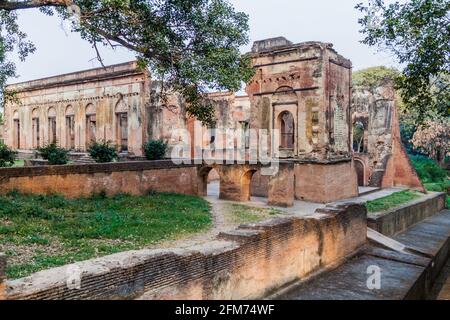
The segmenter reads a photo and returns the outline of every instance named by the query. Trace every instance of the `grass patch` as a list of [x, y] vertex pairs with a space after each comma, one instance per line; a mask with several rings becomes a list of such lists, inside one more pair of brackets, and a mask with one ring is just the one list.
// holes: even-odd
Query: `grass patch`
[[385, 211], [402, 205], [418, 198], [421, 197], [420, 193], [407, 190], [404, 191], [398, 192], [382, 198], [377, 199], [372, 201], [368, 201], [366, 204], [369, 213]]
[[14, 163], [13, 167], [23, 167], [24, 165], [24, 160], [16, 160]]
[[210, 206], [206, 201], [198, 197], [174, 194], [154, 194], [146, 196], [133, 196], [125, 194], [109, 197], [100, 194], [90, 198], [68, 199], [58, 195], [49, 196], [27, 195], [14, 192], [0, 198], [0, 251], [6, 251], [9, 257], [7, 276], [12, 279], [23, 277], [40, 270], [127, 250], [140, 249], [152, 244], [205, 230], [212, 225]]
[[227, 213], [227, 219], [232, 223], [238, 224], [242, 224], [256, 222], [264, 220], [276, 215], [282, 214], [282, 212], [276, 209], [272, 208], [262, 208], [254, 207], [238, 204], [228, 204], [226, 209]]

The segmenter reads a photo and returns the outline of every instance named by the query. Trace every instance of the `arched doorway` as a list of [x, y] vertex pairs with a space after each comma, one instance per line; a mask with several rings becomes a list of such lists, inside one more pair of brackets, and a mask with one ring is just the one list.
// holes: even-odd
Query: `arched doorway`
[[39, 148], [40, 146], [40, 127], [39, 110], [38, 108], [34, 108], [32, 112], [32, 148], [35, 149]]
[[280, 150], [294, 150], [294, 130], [295, 132], [294, 125], [294, 118], [291, 112], [287, 111], [282, 111], [278, 117], [278, 121], [280, 130]]
[[66, 119], [66, 139], [65, 144], [66, 142], [66, 148], [70, 149], [71, 150], [75, 149], [75, 113], [73, 108], [70, 104], [66, 109], [65, 115]]
[[119, 94], [119, 100], [116, 105], [115, 109], [116, 127], [116, 142], [119, 147], [121, 152], [125, 152], [128, 151], [128, 107], [125, 103], [122, 96]]
[[48, 110], [48, 143], [51, 144], [56, 144], [57, 142], [57, 115], [56, 111], [54, 107], [50, 107]]
[[20, 129], [21, 131], [19, 115], [18, 111], [15, 111], [13, 114], [13, 147], [16, 149], [20, 149], [21, 142], [20, 135]]
[[96, 109], [94, 105], [89, 103], [86, 107], [86, 137], [85, 141], [86, 149], [91, 143], [96, 141]]
[[365, 171], [363, 162], [362, 162], [359, 160], [355, 160], [354, 162], [357, 175], [358, 182], [358, 186], [365, 186]]

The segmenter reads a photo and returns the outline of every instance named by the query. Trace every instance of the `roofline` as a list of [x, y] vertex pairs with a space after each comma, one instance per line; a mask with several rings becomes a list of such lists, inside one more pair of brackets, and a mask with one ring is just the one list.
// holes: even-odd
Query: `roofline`
[[[7, 90], [12, 88], [17, 87], [18, 91], [25, 91], [48, 87], [52, 87], [58, 84], [63, 83], [63, 81], [57, 81], [57, 82], [45, 85], [31, 85], [34, 83], [60, 78], [62, 78], [80, 74], [92, 72], [98, 70], [104, 70], [105, 72], [102, 76], [106, 76], [109, 74], [113, 74], [113, 72], [107, 72], [107, 69], [113, 69], [117, 67], [130, 65], [134, 67], [124, 71], [121, 73], [133, 73], [132, 70], [137, 71], [137, 60], [133, 60], [127, 62], [100, 67], [81, 70], [52, 76], [30, 80], [16, 83], [9, 84], [4, 88]], [[74, 82], [83, 82], [83, 77], [77, 81], [71, 81]]]

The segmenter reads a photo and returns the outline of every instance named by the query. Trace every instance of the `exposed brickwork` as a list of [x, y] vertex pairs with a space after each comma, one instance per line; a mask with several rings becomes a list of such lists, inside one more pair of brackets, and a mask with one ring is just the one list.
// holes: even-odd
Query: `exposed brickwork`
[[375, 88], [370, 88], [358, 87], [353, 89], [353, 122], [365, 127], [364, 137], [360, 152], [356, 152], [354, 157], [357, 162], [357, 170], [360, 184], [381, 187], [404, 186], [424, 192], [425, 190], [414, 168], [411, 164], [405, 149], [402, 144], [401, 139], [397, 107], [397, 96], [393, 84], [388, 81]]
[[57, 193], [70, 197], [86, 196], [103, 191], [110, 195], [121, 193], [128, 193], [138, 195], [147, 194], [150, 190], [160, 192], [169, 192], [198, 195], [197, 182], [197, 167], [188, 165], [177, 166], [170, 161], [160, 161], [150, 162], [132, 162], [82, 165], [49, 166], [0, 169], [0, 192], [5, 193], [12, 190], [16, 190], [26, 193], [49, 194]]
[[387, 236], [392, 236], [407, 229], [411, 226], [428, 218], [445, 209], [445, 205], [446, 193], [433, 193], [428, 195], [424, 199], [420, 199], [397, 208], [380, 213], [375, 215], [371, 214], [368, 219], [368, 227], [377, 231]]
[[[366, 243], [366, 212], [364, 207], [355, 205], [324, 209], [316, 218], [301, 219], [297, 218], [278, 218], [264, 222], [246, 225], [232, 232], [221, 234], [217, 240], [207, 245], [180, 250], [146, 250], [122, 253], [102, 258], [79, 263], [75, 265], [57, 268], [40, 272], [26, 278], [7, 282], [7, 299], [131, 299], [135, 298], [148, 299], [248, 299], [264, 297], [270, 291], [292, 281], [303, 278], [313, 272], [340, 262]], [[69, 289], [66, 284], [70, 269], [80, 270], [81, 276], [81, 289]]]
[[296, 164], [295, 167], [295, 185], [296, 199], [321, 203], [327, 203], [333, 201], [347, 198], [358, 195], [358, 189], [356, 175], [353, 162], [341, 162], [333, 164]]

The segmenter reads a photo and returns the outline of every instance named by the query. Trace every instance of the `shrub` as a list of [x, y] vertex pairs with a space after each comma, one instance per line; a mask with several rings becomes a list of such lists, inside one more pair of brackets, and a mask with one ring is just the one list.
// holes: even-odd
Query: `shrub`
[[43, 159], [48, 161], [50, 165], [62, 165], [67, 164], [68, 160], [68, 153], [69, 151], [63, 148], [58, 147], [55, 142], [48, 145], [40, 148], [38, 148], [38, 149]]
[[448, 181], [448, 174], [446, 170], [441, 167], [434, 161], [424, 156], [417, 155], [419, 156], [411, 156], [412, 162], [417, 172], [423, 183], [439, 183]]
[[4, 144], [0, 142], [0, 167], [10, 167], [14, 165], [16, 158], [17, 152], [14, 151]]
[[98, 142], [94, 142], [89, 146], [88, 151], [90, 155], [94, 160], [95, 162], [99, 163], [103, 163], [112, 162], [116, 159], [118, 159], [118, 154], [115, 146], [111, 145], [111, 141], [102, 141]]
[[151, 140], [149, 141], [143, 145], [144, 152], [147, 160], [159, 160], [164, 159], [167, 149], [168, 146], [167, 143], [161, 140]]

